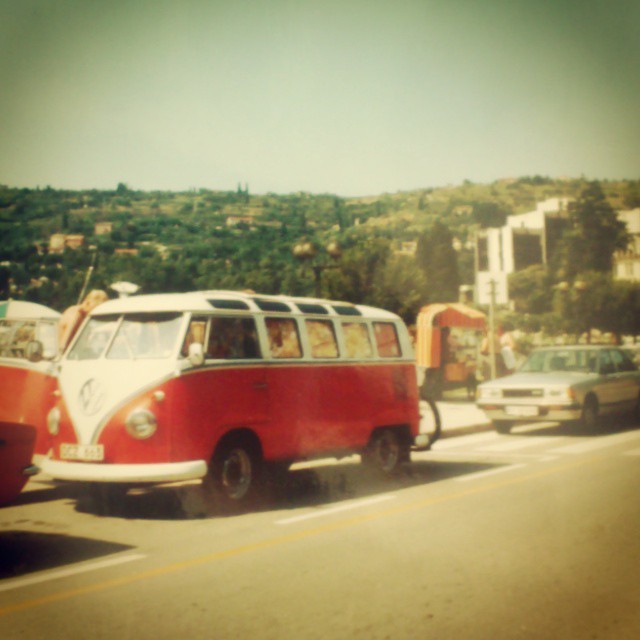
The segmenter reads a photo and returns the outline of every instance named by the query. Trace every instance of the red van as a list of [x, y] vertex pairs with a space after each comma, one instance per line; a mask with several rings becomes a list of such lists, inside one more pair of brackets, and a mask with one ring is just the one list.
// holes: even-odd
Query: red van
[[245, 502], [257, 494], [266, 465], [283, 465], [309, 458], [361, 454], [364, 460], [389, 474], [410, 457], [411, 448], [429, 448], [431, 436], [421, 432], [414, 354], [406, 327], [398, 316], [380, 309], [334, 301], [220, 291], [192, 293], [138, 296], [105, 302], [91, 313], [60, 361], [59, 395], [50, 406], [47, 422], [51, 455], [43, 463], [43, 470], [54, 478], [117, 485], [169, 482], [207, 478], [222, 501], [231, 505]]

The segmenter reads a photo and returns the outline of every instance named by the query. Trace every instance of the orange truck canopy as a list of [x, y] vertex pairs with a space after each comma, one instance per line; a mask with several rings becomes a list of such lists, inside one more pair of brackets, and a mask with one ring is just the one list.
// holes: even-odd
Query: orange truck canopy
[[416, 358], [418, 366], [429, 368], [439, 367], [441, 365], [442, 347], [441, 333], [443, 328], [460, 328], [478, 331], [483, 331], [486, 327], [486, 314], [460, 303], [435, 303], [423, 307], [418, 314], [417, 321]]

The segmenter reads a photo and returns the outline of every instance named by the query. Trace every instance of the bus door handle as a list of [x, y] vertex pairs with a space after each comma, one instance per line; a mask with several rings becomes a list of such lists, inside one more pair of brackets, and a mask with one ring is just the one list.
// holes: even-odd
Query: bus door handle
[[253, 388], [257, 390], [265, 390], [269, 387], [268, 386], [267, 382], [254, 382], [253, 384]]

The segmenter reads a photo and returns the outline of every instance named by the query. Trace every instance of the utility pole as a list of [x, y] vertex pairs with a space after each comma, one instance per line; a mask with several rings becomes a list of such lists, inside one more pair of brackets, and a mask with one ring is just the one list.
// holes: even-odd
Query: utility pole
[[77, 305], [81, 304], [82, 301], [86, 292], [87, 288], [95, 267], [97, 255], [97, 246], [91, 246], [90, 249], [93, 253], [91, 263], [87, 271], [83, 285], [79, 295]]
[[494, 314], [495, 310], [496, 282], [493, 278], [489, 281], [490, 293], [489, 316], [489, 346], [490, 368], [490, 375], [492, 380], [496, 378], [496, 364], [495, 341], [495, 319]]

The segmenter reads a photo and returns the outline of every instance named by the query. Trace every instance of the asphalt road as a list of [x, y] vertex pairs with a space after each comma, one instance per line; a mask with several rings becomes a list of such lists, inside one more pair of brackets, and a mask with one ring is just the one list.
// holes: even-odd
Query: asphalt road
[[378, 482], [352, 459], [322, 466], [298, 465], [274, 499], [259, 511], [230, 517], [219, 517], [194, 487], [131, 493], [107, 515], [72, 485], [56, 485], [41, 477], [32, 481], [17, 503], [0, 511], [0, 637], [4, 640], [19, 638], [275, 638], [428, 638], [457, 639], [536, 638], [635, 639], [640, 637], [640, 497], [640, 428], [626, 426], [594, 437], [559, 427], [521, 429], [507, 436], [489, 432], [443, 440], [429, 453], [419, 454], [398, 478]]

